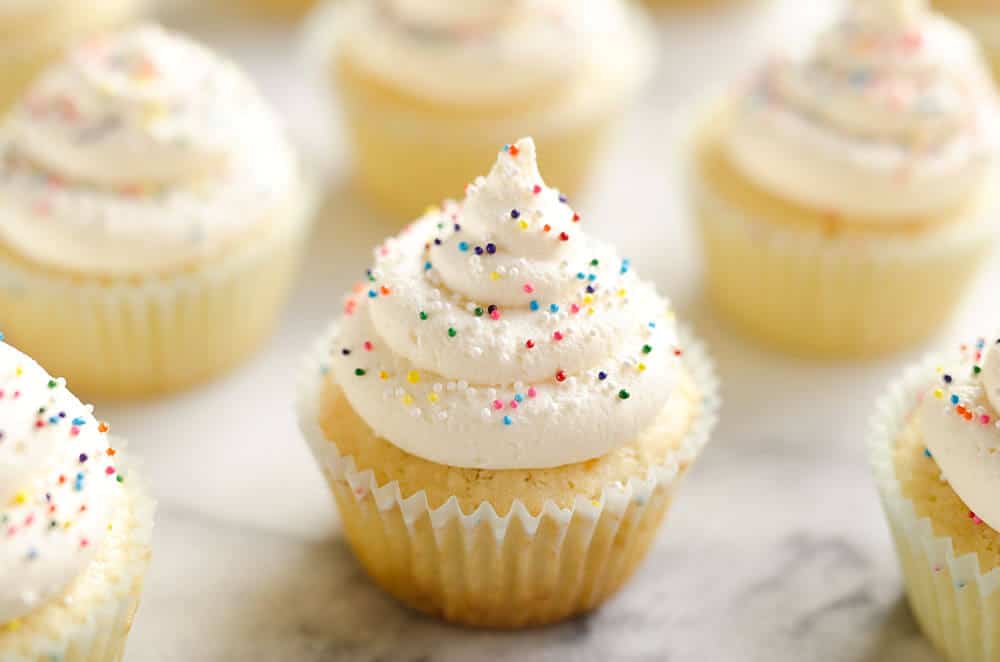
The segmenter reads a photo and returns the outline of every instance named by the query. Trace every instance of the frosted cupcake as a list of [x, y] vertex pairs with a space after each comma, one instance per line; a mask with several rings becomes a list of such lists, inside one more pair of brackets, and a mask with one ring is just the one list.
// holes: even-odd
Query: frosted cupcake
[[100, 32], [123, 24], [132, 18], [145, 3], [141, 0], [91, 0], [87, 2], [76, 0], [9, 0], [0, 3], [0, 114], [15, 101], [24, 89], [46, 64], [58, 58], [65, 48]]
[[961, 352], [943, 361], [930, 361], [911, 369], [882, 402], [876, 418], [871, 442], [874, 470], [902, 564], [903, 573], [912, 610], [926, 635], [946, 658], [953, 661], [994, 660], [1000, 636], [1000, 529], [1000, 341], [993, 336], [962, 347]]
[[344, 305], [344, 315], [323, 340], [300, 391], [300, 424], [335, 495], [348, 541], [373, 579], [405, 604], [448, 620], [478, 626], [513, 628], [550, 623], [595, 608], [627, 580], [647, 552], [679, 482], [707, 440], [717, 411], [716, 380], [699, 344], [678, 331], [670, 306], [606, 245], [588, 237], [565, 198], [544, 184], [536, 164], [534, 143], [529, 138], [504, 148], [489, 176], [470, 184], [465, 200], [431, 212], [375, 250], [375, 265]]
[[960, 23], [976, 37], [989, 57], [994, 73], [1000, 72], [1000, 7], [995, 3], [988, 0], [933, 0], [932, 4], [938, 9]]
[[746, 89], [710, 114], [696, 137], [693, 173], [696, 209], [708, 266], [708, 290], [719, 311], [751, 335], [789, 351], [832, 356], [867, 355], [901, 349], [930, 336], [953, 308], [989, 250], [997, 232], [997, 95], [974, 42], [959, 27], [928, 11], [920, 0], [857, 0], [804, 58], [775, 58]]
[[507, 136], [533, 133], [539, 142], [548, 179], [565, 191], [578, 191], [610, 128], [634, 96], [649, 66], [644, 19], [622, 0], [596, 0], [583, 5], [567, 0], [545, 0], [538, 2], [480, 0], [447, 4], [438, 0], [351, 0], [331, 3], [315, 16], [314, 29], [324, 65], [332, 74], [354, 153], [357, 185], [377, 210], [409, 220], [423, 211], [428, 201], [459, 196], [467, 182], [487, 168], [495, 149]]
[[108, 662], [120, 660], [138, 603], [149, 558], [154, 506], [135, 474], [128, 469], [107, 434], [109, 426], [96, 420], [91, 410], [69, 392], [63, 379], [53, 379], [35, 362], [4, 342], [0, 336], [0, 518], [5, 530], [0, 547], [0, 659], [30, 662]]
[[89, 44], [46, 73], [15, 108], [0, 131], [0, 308], [9, 337], [54, 371], [73, 379], [75, 387], [88, 394], [132, 396], [169, 391], [212, 377], [248, 356], [268, 335], [296, 269], [309, 218], [309, 200], [294, 154], [274, 117], [247, 78], [229, 64], [186, 39], [154, 27], [145, 27]]

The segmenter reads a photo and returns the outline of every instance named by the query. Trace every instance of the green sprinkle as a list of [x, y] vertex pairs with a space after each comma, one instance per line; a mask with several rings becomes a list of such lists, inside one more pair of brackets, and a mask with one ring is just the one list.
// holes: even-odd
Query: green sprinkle
[[622, 400], [626, 400], [630, 398], [630, 394], [627, 390], [623, 389], [618, 392], [618, 397]]
[[420, 310], [419, 315], [420, 320], [424, 321], [428, 319], [428, 315], [425, 311], [421, 311]]
[[973, 367], [973, 372], [976, 376], [982, 372], [982, 367], [977, 365]]
[[124, 477], [122, 474], [118, 474], [116, 480], [117, 478], [117, 482], [122, 483], [124, 482]]
[[648, 344], [647, 344], [643, 346], [642, 351], [645, 354], [650, 354], [652, 351], [652, 346]]
[[363, 369], [359, 368], [354, 370], [354, 372], [356, 376], [364, 376], [367, 372]]
[[454, 338], [457, 334], [457, 332], [455, 328], [451, 327], [449, 327], [447, 332], [449, 336], [450, 337]]
[[52, 379], [51, 378], [48, 382], [48, 389], [52, 389], [56, 388], [58, 384], [56, 380]]
[[596, 267], [599, 265], [599, 260], [597, 259], [592, 259], [590, 263], [591, 266]]
[[480, 317], [484, 314], [484, 310], [480, 307], [476, 307], [474, 311], [475, 316]]

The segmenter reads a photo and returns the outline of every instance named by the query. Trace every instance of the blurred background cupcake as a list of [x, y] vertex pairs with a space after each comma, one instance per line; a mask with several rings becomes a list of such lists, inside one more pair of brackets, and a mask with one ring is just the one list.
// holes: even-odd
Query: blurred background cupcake
[[683, 477], [708, 440], [719, 407], [713, 370], [698, 343], [679, 332], [671, 307], [608, 246], [587, 236], [565, 198], [544, 184], [537, 166], [533, 141], [527, 139], [505, 147], [488, 177], [473, 182], [464, 201], [429, 213], [375, 250], [375, 265], [345, 304], [343, 316], [322, 343], [300, 393], [300, 425], [337, 499], [347, 538], [364, 567], [381, 586], [409, 606], [455, 622], [488, 627], [524, 627], [555, 622], [595, 608], [621, 587], [643, 560]]
[[991, 247], [998, 227], [997, 95], [976, 44], [960, 27], [929, 11], [921, 0], [855, 0], [804, 57], [777, 56], [743, 89], [710, 111], [697, 130], [692, 175], [696, 211], [707, 261], [709, 294], [719, 311], [741, 329], [773, 345], [794, 352], [835, 356], [866, 355], [897, 350], [926, 338], [947, 318]]
[[246, 357], [267, 337], [296, 270], [312, 204], [295, 156], [275, 118], [249, 80], [231, 64], [181, 36], [148, 26], [91, 42], [45, 73], [10, 113], [0, 135], [0, 311], [9, 337], [87, 394], [134, 396], [173, 390], [215, 375]]
[[567, 1], [479, 0], [459, 3], [436, 0], [347, 0], [330, 4], [317, 14], [312, 27], [323, 70], [333, 79], [353, 151], [358, 186], [376, 210], [408, 221], [423, 211], [428, 201], [459, 197], [465, 185], [488, 166], [496, 146], [512, 135], [534, 134], [540, 146], [549, 180], [568, 193], [579, 190], [611, 127], [635, 95], [650, 66], [645, 19], [636, 8], [621, 0]]
[[932, 0], [933, 6], [962, 24], [977, 38], [988, 56], [995, 75], [1000, 75], [1000, 4], [990, 0]]
[[5, 342], [0, 334], [0, 475], [0, 518], [6, 531], [0, 542], [0, 660], [23, 662], [110, 662], [123, 659], [126, 641], [136, 612], [151, 551], [154, 504], [118, 446], [108, 436], [108, 425], [95, 419], [91, 407], [83, 405], [67, 388], [65, 380], [52, 378], [41, 366]]
[[85, 3], [78, 0], [13, 0], [0, 3], [0, 114], [13, 103], [38, 72], [51, 61], [58, 58], [64, 50], [85, 39], [106, 30], [122, 26], [135, 17], [146, 4], [146, 0], [89, 0]]
[[1000, 339], [995, 335], [962, 346], [960, 352], [913, 367], [880, 403], [871, 438], [872, 461], [878, 486], [896, 545], [912, 610], [925, 634], [946, 659], [955, 662], [996, 660], [996, 642], [1000, 640], [1000, 463]]

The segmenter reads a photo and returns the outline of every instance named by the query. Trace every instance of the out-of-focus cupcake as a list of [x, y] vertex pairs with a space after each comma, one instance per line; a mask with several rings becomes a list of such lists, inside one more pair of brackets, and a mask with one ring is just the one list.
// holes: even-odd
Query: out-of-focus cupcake
[[317, 4], [317, 0], [224, 0], [225, 2], [238, 5], [243, 9], [247, 8], [260, 12], [263, 16], [293, 18], [300, 17]]
[[911, 369], [880, 403], [871, 438], [871, 452], [875, 475], [900, 558], [906, 588], [912, 609], [925, 634], [948, 661], [995, 660], [1000, 636], [1000, 418], [1000, 340], [993, 336], [962, 347], [961, 352], [940, 361], [928, 361]]
[[65, 380], [52, 378], [34, 361], [4, 342], [0, 339], [0, 518], [6, 531], [0, 543], [0, 659], [15, 662], [110, 662], [122, 659], [126, 641], [138, 604], [148, 561], [155, 506], [108, 436], [108, 426], [94, 418], [92, 411], [67, 390]]
[[102, 31], [123, 25], [133, 18], [145, 4], [145, 0], [89, 0], [85, 3], [78, 0], [13, 0], [0, 3], [0, 114], [17, 99], [33, 78], [50, 62], [58, 58], [65, 49]]
[[962, 24], [977, 38], [988, 56], [995, 75], [1000, 75], [1000, 5], [989, 0], [931, 0], [934, 7]]
[[451, 621], [480, 626], [516, 628], [558, 621], [597, 607], [629, 578], [647, 552], [681, 479], [707, 440], [717, 409], [716, 382], [700, 345], [679, 331], [668, 303], [607, 245], [588, 237], [563, 195], [545, 185], [537, 168], [533, 141], [526, 139], [504, 148], [489, 176], [470, 185], [466, 199], [429, 213], [375, 250], [375, 265], [344, 305], [344, 315], [321, 342], [300, 392], [300, 424], [337, 499], [348, 540], [365, 568], [382, 587], [408, 605]]
[[579, 190], [611, 127], [633, 99], [650, 66], [645, 18], [623, 0], [597, 0], [581, 4], [567, 0], [443, 2], [439, 0], [347, 0], [325, 6], [315, 17], [312, 30], [322, 68], [333, 80], [353, 151], [357, 183], [371, 204], [381, 211], [407, 220], [422, 212], [428, 201], [457, 197], [469, 181], [487, 168], [496, 146], [507, 136], [532, 133], [539, 143], [548, 179], [565, 191]]
[[311, 199], [292, 150], [274, 117], [248, 79], [232, 65], [186, 39], [152, 26], [90, 42], [41, 77], [0, 128], [0, 310], [8, 336], [55, 372], [68, 376], [82, 393], [133, 396], [173, 390], [212, 377], [248, 356], [268, 336], [296, 270], [311, 211]]
[[974, 41], [955, 24], [930, 12], [920, 0], [854, 0], [837, 23], [823, 33], [806, 57], [775, 57], [749, 86], [711, 111], [700, 124], [694, 147], [692, 181], [696, 211], [707, 260], [709, 294], [719, 310], [732, 322], [754, 336], [786, 350], [817, 355], [869, 355], [901, 349], [931, 335], [951, 311], [994, 243], [998, 225], [997, 95]]

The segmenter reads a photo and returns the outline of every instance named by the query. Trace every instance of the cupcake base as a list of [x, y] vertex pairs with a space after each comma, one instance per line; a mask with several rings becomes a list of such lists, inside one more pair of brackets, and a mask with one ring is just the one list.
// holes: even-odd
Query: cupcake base
[[797, 354], [832, 357], [862, 357], [899, 351], [931, 336], [955, 307], [992, 248], [998, 225], [989, 191], [949, 219], [923, 219], [925, 225], [892, 233], [778, 200], [746, 180], [724, 157], [718, 126], [708, 128], [695, 148], [694, 201], [706, 261], [708, 293], [718, 311], [734, 325], [761, 342]]
[[414, 458], [374, 435], [321, 368], [311, 364], [300, 402], [300, 423], [336, 498], [346, 537], [363, 566], [380, 586], [409, 607], [449, 621], [477, 627], [518, 628], [555, 623], [595, 608], [627, 582], [647, 553], [681, 478], [707, 440], [717, 409], [716, 383], [706, 360], [697, 344], [685, 343], [687, 362], [692, 377], [684, 381], [657, 423], [629, 448], [589, 462], [546, 470], [481, 471], [456, 469]]
[[272, 230], [254, 238], [236, 252], [178, 275], [108, 281], [49, 272], [24, 262], [0, 248], [0, 306], [3, 329], [9, 339], [55, 374], [66, 377], [77, 392], [89, 397], [144, 397], [179, 390], [220, 375], [251, 355], [270, 334], [297, 271], [313, 208], [310, 201], [288, 218], [274, 223]]
[[24, 617], [0, 626], [0, 658], [9, 662], [116, 662], [123, 659], [126, 643], [139, 602], [144, 578], [151, 556], [151, 537], [155, 504], [147, 495], [135, 472], [128, 472], [122, 500], [112, 521], [109, 533], [95, 559], [62, 597]]
[[968, 509], [949, 486], [940, 480], [940, 471], [932, 458], [927, 456], [914, 410], [921, 394], [928, 389], [935, 372], [933, 363], [927, 363], [911, 371], [880, 404], [871, 439], [871, 450], [874, 472], [900, 560], [908, 598], [915, 617], [928, 638], [945, 658], [954, 662], [989, 662], [1000, 658], [1000, 563], [1000, 535], [984, 524], [977, 524], [970, 518]]

